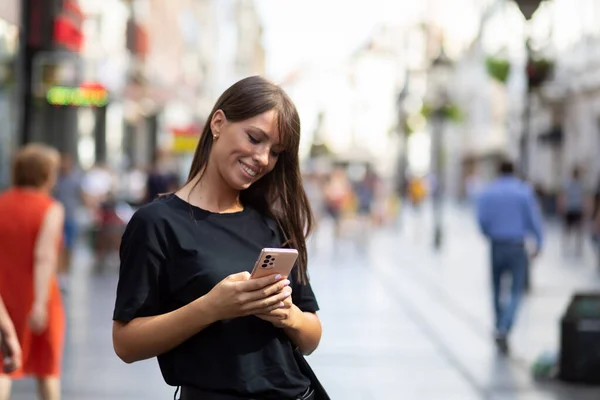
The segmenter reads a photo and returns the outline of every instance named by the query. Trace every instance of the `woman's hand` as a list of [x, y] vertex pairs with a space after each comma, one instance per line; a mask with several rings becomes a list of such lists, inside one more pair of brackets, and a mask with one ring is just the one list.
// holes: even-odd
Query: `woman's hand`
[[10, 333], [6, 331], [0, 330], [0, 352], [2, 352], [3, 357], [2, 364], [4, 373], [10, 373], [21, 368], [21, 351], [20, 346], [14, 331]]
[[273, 275], [256, 279], [250, 279], [250, 275], [247, 271], [242, 273], [234, 274], [229, 276], [219, 283], [204, 297], [209, 309], [213, 315], [215, 321], [256, 314], [267, 314], [275, 310], [285, 307], [285, 302], [291, 294], [291, 290], [283, 290], [291, 283], [279, 275]]
[[31, 329], [33, 333], [37, 334], [41, 334], [46, 330], [48, 321], [47, 308], [46, 306], [42, 306], [34, 305], [30, 314], [29, 320], [29, 324]]
[[290, 296], [283, 301], [284, 305], [283, 307], [276, 309], [267, 313], [260, 313], [256, 314], [257, 317], [271, 323], [276, 327], [281, 328], [294, 328], [299, 316], [303, 313], [299, 308], [292, 303], [291, 293], [292, 289], [288, 287], [282, 290], [289, 292]]

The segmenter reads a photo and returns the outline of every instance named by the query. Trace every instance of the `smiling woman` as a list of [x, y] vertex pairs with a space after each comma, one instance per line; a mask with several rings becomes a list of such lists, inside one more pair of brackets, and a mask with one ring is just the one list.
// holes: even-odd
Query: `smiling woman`
[[[307, 277], [306, 237], [312, 227], [312, 216], [299, 171], [300, 122], [295, 106], [282, 89], [260, 77], [250, 77], [238, 82], [224, 92], [213, 108], [196, 149], [187, 183], [178, 192], [163, 197], [140, 209], [130, 221], [122, 240], [120, 273], [114, 317], [113, 340], [115, 351], [127, 363], [157, 356], [165, 381], [170, 385], [182, 387], [182, 399], [317, 399], [312, 387], [314, 378], [298, 360], [298, 350], [306, 355], [317, 348], [321, 335], [321, 326], [317, 315], [318, 305]], [[278, 275], [250, 280], [250, 273], [262, 248], [291, 246], [299, 251], [298, 262], [289, 278], [285, 279]]]

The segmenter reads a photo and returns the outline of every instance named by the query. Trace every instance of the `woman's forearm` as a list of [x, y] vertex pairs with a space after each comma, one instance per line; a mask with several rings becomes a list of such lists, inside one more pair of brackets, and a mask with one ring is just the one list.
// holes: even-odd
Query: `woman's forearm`
[[34, 268], [34, 300], [33, 309], [47, 307], [49, 296], [51, 279], [56, 274], [58, 262], [58, 254], [48, 254], [36, 258]]
[[13, 324], [1, 298], [0, 299], [0, 334], [11, 335], [15, 334], [14, 333], [14, 328]]
[[157, 316], [137, 318], [127, 323], [115, 321], [113, 325], [113, 345], [116, 353], [126, 364], [151, 358], [170, 351], [217, 320], [212, 314], [203, 296], [195, 301], [177, 310]]
[[305, 355], [309, 355], [318, 347], [322, 333], [322, 329], [320, 321], [318, 317], [315, 313], [303, 312], [297, 308], [297, 313], [296, 322], [290, 328], [284, 328], [284, 330], [290, 339], [300, 350]]

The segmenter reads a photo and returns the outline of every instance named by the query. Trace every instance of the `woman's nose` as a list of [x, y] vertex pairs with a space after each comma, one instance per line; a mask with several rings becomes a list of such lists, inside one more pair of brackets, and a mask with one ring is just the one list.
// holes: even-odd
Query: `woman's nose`
[[256, 152], [253, 157], [256, 162], [262, 166], [267, 166], [269, 162], [269, 150], [268, 148], [264, 148], [259, 151]]

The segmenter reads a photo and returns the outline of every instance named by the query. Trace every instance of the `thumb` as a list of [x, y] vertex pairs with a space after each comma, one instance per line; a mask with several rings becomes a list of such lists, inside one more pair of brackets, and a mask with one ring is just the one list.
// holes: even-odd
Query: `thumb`
[[242, 272], [230, 275], [228, 278], [229, 280], [234, 281], [246, 281], [250, 279], [250, 273], [246, 271], [244, 271]]

